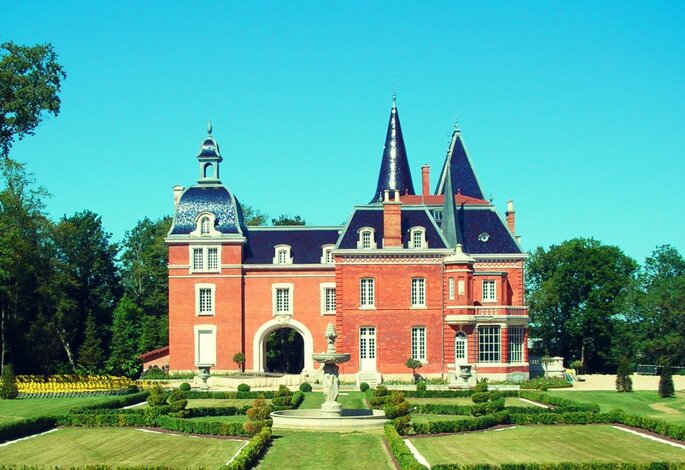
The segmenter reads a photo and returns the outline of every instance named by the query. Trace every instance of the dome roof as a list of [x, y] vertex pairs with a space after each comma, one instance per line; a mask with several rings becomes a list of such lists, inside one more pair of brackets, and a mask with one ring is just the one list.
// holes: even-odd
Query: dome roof
[[242, 212], [239, 203], [230, 191], [223, 186], [194, 186], [187, 189], [181, 196], [177, 205], [173, 225], [168, 235], [188, 235], [196, 229], [198, 216], [205, 211], [214, 214], [216, 221], [215, 229], [222, 234], [242, 234], [244, 230]]

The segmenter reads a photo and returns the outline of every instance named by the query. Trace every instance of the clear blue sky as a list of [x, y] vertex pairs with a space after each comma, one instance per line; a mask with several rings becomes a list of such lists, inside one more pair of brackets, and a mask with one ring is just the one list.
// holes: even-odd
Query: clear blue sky
[[105, 227], [118, 240], [140, 219], [172, 213], [172, 185], [192, 185], [198, 176], [196, 156], [209, 119], [224, 156], [221, 179], [240, 199], [272, 215], [299, 214], [310, 224], [335, 224], [345, 222], [355, 203], [367, 203], [374, 191], [395, 81], [405, 140], [416, 187], [420, 188], [420, 165], [431, 164], [433, 187], [456, 118], [483, 188], [502, 212], [508, 199], [516, 201], [518, 231], [527, 250], [583, 235], [616, 245], [640, 261], [659, 244], [671, 243], [685, 255], [685, 16], [685, 2], [189, 2], [14, 2], [0, 0], [0, 39], [25, 44], [52, 42], [68, 75], [62, 90], [62, 111], [58, 118], [48, 117], [34, 135], [15, 145], [11, 156], [26, 163], [53, 196], [47, 208], [55, 219], [87, 208], [102, 215]]

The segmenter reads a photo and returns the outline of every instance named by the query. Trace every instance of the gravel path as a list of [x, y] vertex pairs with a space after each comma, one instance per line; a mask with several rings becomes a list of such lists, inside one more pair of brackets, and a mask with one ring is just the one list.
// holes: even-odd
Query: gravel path
[[[571, 392], [575, 391], [606, 390], [615, 390], [615, 384], [616, 376], [604, 374], [581, 375], [586, 381], [581, 382], [575, 382], [573, 386], [569, 388], [554, 389], [560, 391], [567, 391]], [[659, 376], [632, 375], [633, 390], [658, 390]], [[685, 390], [685, 376], [675, 376], [674, 374], [673, 378], [675, 390]]]

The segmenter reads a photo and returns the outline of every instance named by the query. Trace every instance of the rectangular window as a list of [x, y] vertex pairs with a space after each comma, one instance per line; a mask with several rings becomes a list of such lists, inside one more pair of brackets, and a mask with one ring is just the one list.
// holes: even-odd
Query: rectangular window
[[336, 291], [335, 287], [326, 287], [324, 290], [325, 299], [324, 302], [324, 313], [335, 313], [336, 309]]
[[418, 306], [425, 306], [425, 278], [412, 278], [411, 283], [411, 306], [415, 307]]
[[449, 278], [448, 281], [448, 289], [449, 299], [452, 300], [455, 298], [455, 285], [454, 278]]
[[465, 282], [463, 279], [459, 279], [458, 282], [458, 295], [465, 295]]
[[496, 280], [484, 280], [482, 283], [482, 301], [496, 301]]
[[362, 233], [362, 249], [370, 249], [371, 247], [371, 232], [369, 231], [365, 231], [363, 232]]
[[204, 270], [204, 250], [201, 248], [193, 248], [193, 258], [192, 269], [195, 271], [200, 271]]
[[290, 302], [290, 288], [276, 288], [276, 313], [291, 313]]
[[209, 248], [207, 249], [208, 261], [208, 270], [212, 271], [217, 270], [219, 269], [218, 248]]
[[412, 239], [413, 247], [416, 248], [422, 248], [423, 246], [423, 232], [419, 231], [420, 230], [416, 230], [412, 232]]
[[496, 363], [500, 362], [500, 326], [480, 326], [478, 330], [478, 340], [479, 362], [484, 363]]
[[214, 310], [213, 305], [213, 289], [211, 288], [204, 287], [198, 289], [198, 315], [209, 315], [213, 314]]
[[325, 262], [326, 264], [330, 264], [334, 262], [333, 257], [332, 249], [327, 249], [325, 252]]
[[374, 278], [362, 278], [360, 281], [360, 307], [372, 307], [375, 305]]
[[524, 327], [509, 327], [508, 333], [509, 341], [509, 363], [518, 363], [523, 362], [523, 353], [524, 331]]
[[279, 250], [278, 253], [278, 264], [286, 264], [287, 260], [287, 251], [285, 250]]
[[411, 332], [411, 357], [418, 360], [422, 361], [426, 360], [426, 327], [412, 327]]

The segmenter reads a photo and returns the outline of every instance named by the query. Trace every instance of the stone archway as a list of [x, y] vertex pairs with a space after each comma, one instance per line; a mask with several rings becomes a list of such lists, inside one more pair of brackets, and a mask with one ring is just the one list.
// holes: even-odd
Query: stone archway
[[303, 341], [304, 365], [302, 372], [313, 372], [313, 361], [312, 356], [313, 352], [313, 338], [308, 328], [303, 323], [288, 317], [286, 318], [275, 318], [263, 324], [256, 332], [253, 339], [253, 370], [257, 372], [264, 372], [266, 361], [266, 345], [267, 339], [274, 331], [284, 328], [291, 328], [301, 335]]
[[304, 367], [304, 343], [302, 335], [296, 330], [288, 326], [284, 326], [271, 332], [266, 338], [265, 369], [268, 372], [290, 374], [300, 374]]

